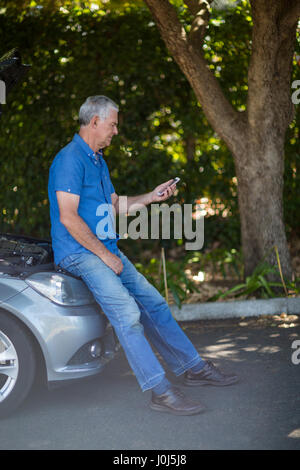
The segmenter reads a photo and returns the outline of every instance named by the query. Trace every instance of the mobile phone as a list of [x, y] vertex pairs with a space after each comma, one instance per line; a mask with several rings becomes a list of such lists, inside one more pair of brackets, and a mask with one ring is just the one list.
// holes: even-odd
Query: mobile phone
[[174, 184], [174, 183], [178, 183], [180, 180], [180, 178], [179, 177], [175, 177], [172, 181], [163, 191], [160, 191], [157, 193], [160, 197], [163, 194], [166, 188]]

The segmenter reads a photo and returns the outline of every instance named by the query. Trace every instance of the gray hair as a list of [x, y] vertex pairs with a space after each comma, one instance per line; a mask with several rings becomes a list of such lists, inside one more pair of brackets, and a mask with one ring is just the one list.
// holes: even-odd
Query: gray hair
[[93, 116], [97, 115], [101, 120], [105, 120], [108, 116], [111, 109], [114, 109], [119, 112], [119, 108], [117, 104], [109, 98], [105, 96], [101, 95], [97, 95], [95, 96], [91, 96], [87, 98], [80, 108], [79, 113], [79, 122], [80, 126], [88, 125]]

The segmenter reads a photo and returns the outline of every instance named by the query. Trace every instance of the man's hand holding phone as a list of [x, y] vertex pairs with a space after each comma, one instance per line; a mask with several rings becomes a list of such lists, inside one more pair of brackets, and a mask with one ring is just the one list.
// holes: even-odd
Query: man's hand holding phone
[[177, 177], [175, 178], [170, 180], [156, 187], [152, 193], [152, 201], [150, 202], [158, 202], [166, 200], [173, 195], [176, 189], [176, 185], [179, 181], [180, 179], [181, 178]]

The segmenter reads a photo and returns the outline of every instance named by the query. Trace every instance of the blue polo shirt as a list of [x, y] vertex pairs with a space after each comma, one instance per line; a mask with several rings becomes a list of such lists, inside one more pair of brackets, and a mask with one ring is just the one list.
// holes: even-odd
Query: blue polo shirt
[[103, 158], [102, 151], [95, 153], [79, 135], [75, 134], [73, 140], [57, 154], [52, 163], [49, 174], [48, 191], [50, 206], [51, 229], [52, 245], [54, 253], [54, 260], [57, 265], [64, 258], [72, 253], [91, 252], [75, 240], [60, 221], [60, 214], [56, 195], [56, 191], [64, 191], [80, 196], [78, 211], [79, 216], [85, 221], [94, 235], [114, 254], [118, 253], [117, 241], [120, 237], [115, 231], [114, 213], [112, 209], [111, 196], [115, 191], [111, 181], [107, 164]]

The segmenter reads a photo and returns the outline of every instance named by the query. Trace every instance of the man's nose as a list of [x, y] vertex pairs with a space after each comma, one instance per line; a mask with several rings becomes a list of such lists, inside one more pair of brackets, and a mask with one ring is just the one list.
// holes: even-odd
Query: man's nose
[[114, 133], [116, 136], [118, 133], [118, 128], [119, 127], [115, 126]]

